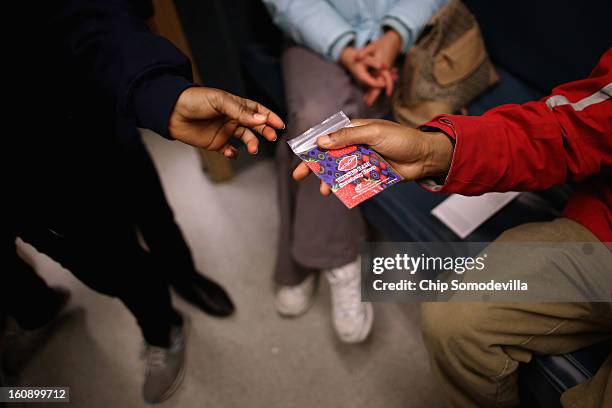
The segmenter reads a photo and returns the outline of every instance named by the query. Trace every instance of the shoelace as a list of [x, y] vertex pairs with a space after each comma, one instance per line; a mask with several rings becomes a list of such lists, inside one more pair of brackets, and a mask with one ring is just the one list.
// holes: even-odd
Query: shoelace
[[166, 360], [166, 355], [167, 351], [164, 349], [159, 347], [155, 347], [151, 346], [146, 351], [146, 366], [149, 368], [155, 368], [164, 367]]
[[183, 345], [183, 335], [175, 335], [171, 340], [170, 347], [167, 349], [155, 346], [149, 346], [144, 343], [141, 352], [141, 358], [145, 359], [146, 363], [146, 366], [151, 368], [156, 367], [163, 367], [166, 362], [166, 356], [168, 352], [175, 352], [179, 350]]
[[184, 347], [184, 337], [182, 333], [179, 333], [174, 335], [171, 339], [171, 343], [169, 349], [170, 351], [174, 353], [178, 351], [182, 348]]

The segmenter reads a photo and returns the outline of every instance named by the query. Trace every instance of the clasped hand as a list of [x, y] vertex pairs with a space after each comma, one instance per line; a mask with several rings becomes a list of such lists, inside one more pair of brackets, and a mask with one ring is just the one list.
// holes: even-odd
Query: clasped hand
[[367, 89], [363, 99], [365, 104], [371, 107], [379, 97], [383, 91], [389, 97], [392, 95], [394, 84], [398, 77], [397, 69], [395, 67], [395, 62], [400, 53], [402, 39], [394, 30], [388, 30], [385, 34], [361, 49], [357, 49], [351, 46], [346, 47], [341, 55], [340, 62], [351, 74], [356, 81]]

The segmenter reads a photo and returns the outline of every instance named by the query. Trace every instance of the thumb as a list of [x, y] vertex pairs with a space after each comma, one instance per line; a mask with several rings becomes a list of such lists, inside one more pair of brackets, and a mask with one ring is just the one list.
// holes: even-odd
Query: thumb
[[329, 135], [320, 136], [317, 140], [317, 144], [321, 147], [327, 149], [337, 149], [356, 144], [376, 145], [380, 138], [380, 133], [379, 126], [374, 123], [366, 123], [367, 121], [353, 121], [353, 123], [358, 122], [364, 124], [356, 126], [344, 128]]

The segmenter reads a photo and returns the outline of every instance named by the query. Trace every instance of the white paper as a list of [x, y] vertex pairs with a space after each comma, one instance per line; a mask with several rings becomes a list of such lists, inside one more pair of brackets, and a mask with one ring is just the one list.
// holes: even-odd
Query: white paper
[[515, 192], [507, 192], [505, 193], [487, 193], [480, 196], [465, 196], [454, 194], [449, 197], [433, 209], [431, 213], [462, 239], [466, 237], [502, 208], [512, 201], [516, 197], [521, 193]]

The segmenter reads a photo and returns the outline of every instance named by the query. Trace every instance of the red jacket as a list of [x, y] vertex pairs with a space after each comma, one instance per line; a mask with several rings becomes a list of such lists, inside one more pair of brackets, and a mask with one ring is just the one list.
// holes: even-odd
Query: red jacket
[[425, 186], [431, 190], [466, 195], [478, 195], [486, 192], [521, 191], [541, 190], [570, 181], [577, 182], [575, 191], [570, 198], [563, 215], [583, 225], [591, 231], [603, 242], [612, 242], [612, 48], [602, 57], [590, 76], [586, 79], [564, 84], [555, 88], [549, 97], [522, 105], [504, 105], [491, 110], [480, 116], [441, 115], [425, 125], [439, 129], [455, 139], [455, 148], [450, 170], [443, 185], [437, 187]]

